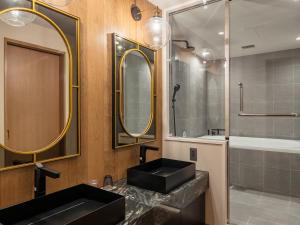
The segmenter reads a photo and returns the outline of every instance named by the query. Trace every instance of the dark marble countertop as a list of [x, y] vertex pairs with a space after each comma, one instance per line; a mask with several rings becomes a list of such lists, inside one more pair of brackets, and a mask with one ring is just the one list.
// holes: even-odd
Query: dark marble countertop
[[196, 178], [184, 184], [178, 188], [168, 194], [163, 194], [151, 191], [128, 185], [126, 179], [116, 182], [113, 187], [105, 187], [104, 189], [117, 193], [126, 197], [126, 219], [117, 225], [141, 225], [139, 224], [147, 225], [151, 225], [155, 224], [156, 225], [163, 224], [165, 220], [171, 219], [174, 215], [179, 213], [181, 209], [187, 206], [195, 199], [205, 192], [208, 188], [208, 179], [209, 177], [208, 172], [202, 171], [196, 171]]

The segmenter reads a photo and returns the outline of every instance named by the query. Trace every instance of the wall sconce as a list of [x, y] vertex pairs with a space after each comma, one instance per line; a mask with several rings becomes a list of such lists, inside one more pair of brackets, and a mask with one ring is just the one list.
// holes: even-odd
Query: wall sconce
[[72, 0], [41, 0], [44, 2], [50, 5], [55, 6], [62, 7], [67, 5], [71, 3]]
[[[164, 47], [171, 39], [171, 28], [167, 20], [161, 17], [160, 14], [158, 7], [156, 7], [154, 16], [147, 20], [143, 26], [143, 40], [145, 44], [154, 49], [158, 50]], [[135, 21], [140, 21], [142, 18], [142, 10], [137, 6], [136, 1], [135, 2], [131, 7], [131, 12], [132, 16]]]
[[30, 23], [31, 23], [36, 19], [36, 15], [35, 14], [19, 10], [12, 10], [0, 15], [0, 20], [11, 26], [18, 27], [23, 27]]

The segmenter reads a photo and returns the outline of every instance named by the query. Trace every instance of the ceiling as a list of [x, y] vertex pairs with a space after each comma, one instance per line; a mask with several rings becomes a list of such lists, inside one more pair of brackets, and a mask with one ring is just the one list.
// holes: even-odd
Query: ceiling
[[151, 2], [156, 5], [157, 5], [162, 9], [164, 9], [175, 6], [179, 4], [182, 4], [186, 2], [188, 2], [191, 0], [150, 0], [150, 2]]
[[[300, 36], [300, 28], [299, 24], [300, 18], [300, 0], [235, 0], [230, 3], [230, 43], [231, 57], [258, 54], [267, 52], [271, 52], [289, 49], [300, 48], [300, 41], [296, 41], [296, 37]], [[218, 35], [219, 31], [224, 31], [224, 0], [210, 5], [205, 9], [201, 7], [177, 14], [173, 16], [170, 21], [172, 27], [173, 39], [181, 39], [188, 40], [192, 46], [196, 47], [195, 53], [201, 54], [201, 49], [206, 48], [211, 49], [215, 58], [224, 58], [224, 36]], [[162, 5], [169, 7], [173, 0], [158, 0]], [[255, 48], [246, 49], [242, 49], [242, 46], [255, 45]]]

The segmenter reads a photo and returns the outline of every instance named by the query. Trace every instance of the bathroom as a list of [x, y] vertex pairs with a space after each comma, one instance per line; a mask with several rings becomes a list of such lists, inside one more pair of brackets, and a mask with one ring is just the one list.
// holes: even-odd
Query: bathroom
[[297, 22], [300, 18], [300, 1], [293, 0], [0, 0], [0, 79], [1, 87], [0, 115], [0, 224], [7, 225], [19, 224], [160, 225], [300, 225], [300, 106], [298, 102], [300, 81], [300, 32]]

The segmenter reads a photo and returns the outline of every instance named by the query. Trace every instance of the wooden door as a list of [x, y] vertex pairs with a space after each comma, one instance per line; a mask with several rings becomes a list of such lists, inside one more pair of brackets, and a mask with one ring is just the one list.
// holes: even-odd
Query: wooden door
[[5, 85], [5, 128], [6, 132], [5, 141], [5, 145], [13, 149], [20, 150], [35, 150], [45, 147], [58, 137], [64, 127], [62, 123], [64, 115], [64, 110], [61, 102], [63, 99], [62, 86], [60, 83], [65, 79], [60, 79], [62, 69], [60, 64], [61, 60], [61, 56], [50, 52], [28, 47], [7, 43], [5, 51], [6, 62]]

